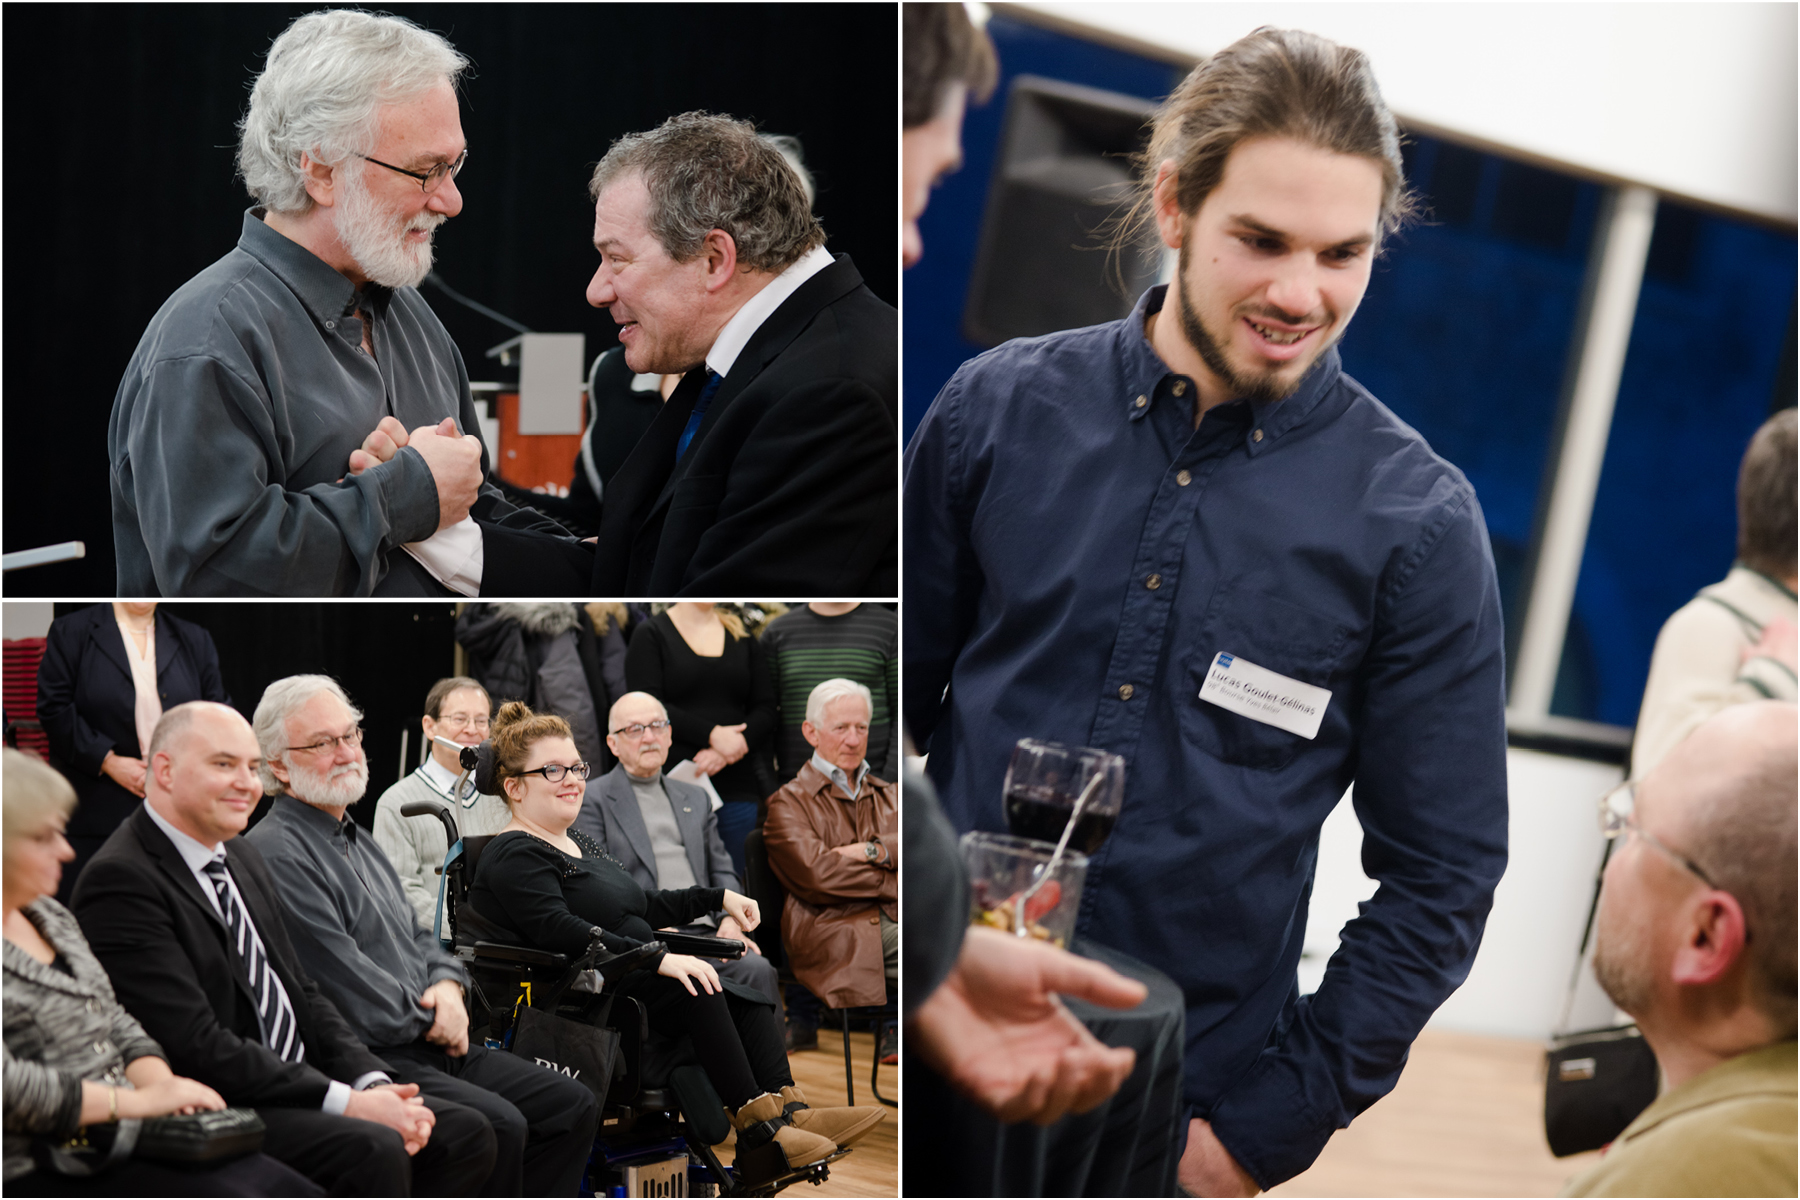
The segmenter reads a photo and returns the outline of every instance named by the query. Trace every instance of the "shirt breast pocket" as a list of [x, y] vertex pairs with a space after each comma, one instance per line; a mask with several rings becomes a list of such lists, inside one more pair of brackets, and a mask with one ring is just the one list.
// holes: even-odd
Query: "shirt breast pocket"
[[1222, 590], [1214, 596], [1197, 641], [1180, 661], [1178, 684], [1182, 692], [1179, 711], [1184, 738], [1227, 764], [1262, 770], [1278, 770], [1292, 761], [1309, 739], [1201, 699], [1200, 692], [1216, 655], [1221, 652], [1302, 683], [1330, 689], [1340, 682], [1353, 645], [1354, 629], [1334, 618], [1263, 592]]

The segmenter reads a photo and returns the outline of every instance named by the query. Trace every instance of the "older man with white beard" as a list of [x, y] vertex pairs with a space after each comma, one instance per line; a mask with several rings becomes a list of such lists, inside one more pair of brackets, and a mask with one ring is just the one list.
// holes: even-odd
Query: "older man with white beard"
[[239, 171], [258, 204], [246, 213], [238, 246], [177, 291], [151, 321], [118, 389], [107, 438], [120, 595], [476, 595], [484, 577], [481, 521], [561, 536], [561, 528], [531, 510], [515, 508], [482, 479], [486, 462], [464, 364], [448, 333], [415, 289], [432, 267], [432, 232], [463, 207], [455, 179], [467, 157], [454, 83], [468, 63], [448, 42], [399, 18], [328, 10], [301, 16], [274, 42], [240, 128]]
[[368, 786], [368, 771], [361, 745], [361, 715], [335, 681], [319, 674], [280, 679], [266, 689], [253, 718], [265, 790], [277, 797], [270, 813], [246, 836], [268, 863], [299, 960], [362, 1042], [387, 1065], [392, 1079], [477, 1110], [492, 1124], [498, 1149], [494, 1171], [479, 1190], [484, 1195], [575, 1195], [581, 1182], [599, 1115], [593, 1095], [584, 1085], [511, 1054], [491, 1052], [470, 1040], [461, 966], [417, 920], [395, 871], [373, 838], [346, 815]]

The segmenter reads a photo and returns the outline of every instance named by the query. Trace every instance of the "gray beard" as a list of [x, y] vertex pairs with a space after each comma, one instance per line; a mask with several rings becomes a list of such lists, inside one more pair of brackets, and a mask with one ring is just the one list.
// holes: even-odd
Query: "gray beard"
[[365, 762], [348, 765], [334, 776], [325, 772], [318, 772], [291, 763], [289, 768], [290, 782], [287, 789], [291, 795], [309, 805], [322, 808], [347, 808], [362, 798], [368, 787], [368, 770]]
[[379, 208], [360, 175], [346, 174], [340, 191], [341, 199], [334, 213], [334, 224], [340, 240], [363, 273], [373, 282], [389, 288], [417, 287], [432, 269], [434, 253], [431, 240], [415, 248], [403, 241], [407, 230], [415, 225], [434, 228], [444, 220], [439, 214], [425, 212], [401, 222]]

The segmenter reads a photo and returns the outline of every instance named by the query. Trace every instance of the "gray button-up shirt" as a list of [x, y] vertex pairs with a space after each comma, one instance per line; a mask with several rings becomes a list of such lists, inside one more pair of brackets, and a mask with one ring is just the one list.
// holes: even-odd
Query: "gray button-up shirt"
[[280, 795], [268, 815], [246, 836], [266, 858], [284, 907], [285, 922], [304, 967], [344, 1017], [360, 1040], [373, 1049], [409, 1044], [429, 1030], [435, 1016], [418, 1001], [427, 988], [441, 979], [465, 980], [461, 967], [427, 929], [420, 928], [394, 869], [371, 836], [346, 817], [343, 821], [287, 795]]
[[[349, 456], [388, 414], [409, 430], [453, 416], [462, 432], [480, 434], [465, 367], [448, 333], [416, 289], [364, 288], [362, 302], [373, 318], [374, 359], [363, 351], [357, 289], [343, 274], [266, 224], [257, 207], [246, 213], [238, 246], [179, 289], [152, 318], [119, 386], [107, 436], [120, 595], [371, 595], [391, 568], [410, 578], [424, 575], [398, 547], [432, 535], [439, 520], [437, 489], [423, 458], [410, 448], [357, 476], [347, 476]], [[536, 514], [510, 506], [489, 483], [473, 514], [479, 519], [561, 532]], [[406, 590], [437, 591], [428, 578]]]

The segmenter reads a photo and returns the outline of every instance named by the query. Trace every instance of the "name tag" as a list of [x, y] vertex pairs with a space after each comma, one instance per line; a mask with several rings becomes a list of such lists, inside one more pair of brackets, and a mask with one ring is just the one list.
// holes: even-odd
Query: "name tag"
[[1200, 699], [1259, 722], [1278, 727], [1310, 740], [1315, 738], [1331, 697], [1331, 690], [1304, 683], [1258, 666], [1228, 653], [1220, 652], [1215, 656], [1199, 694]]

